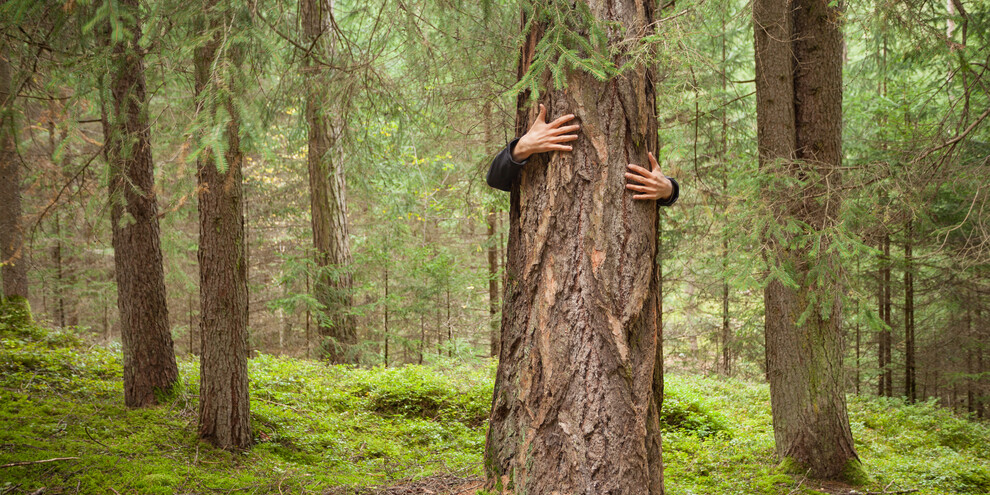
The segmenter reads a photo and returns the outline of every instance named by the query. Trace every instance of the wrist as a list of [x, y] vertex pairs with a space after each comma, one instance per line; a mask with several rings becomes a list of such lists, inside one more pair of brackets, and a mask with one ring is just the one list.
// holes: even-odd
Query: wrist
[[528, 159], [533, 154], [527, 143], [524, 137], [519, 139], [510, 151], [511, 158], [517, 162], [522, 162]]

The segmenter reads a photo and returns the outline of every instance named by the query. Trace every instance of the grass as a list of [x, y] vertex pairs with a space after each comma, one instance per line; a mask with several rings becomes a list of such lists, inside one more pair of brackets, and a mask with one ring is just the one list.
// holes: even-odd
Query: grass
[[[494, 364], [411, 366], [395, 369], [357, 369], [266, 355], [250, 359], [252, 424], [257, 444], [247, 452], [231, 453], [214, 449], [196, 439], [198, 361], [180, 360], [181, 389], [170, 402], [155, 408], [132, 411], [123, 405], [120, 348], [86, 345], [70, 331], [49, 331], [32, 323], [12, 325], [0, 315], [0, 464], [65, 457], [74, 459], [0, 468], [0, 493], [30, 493], [45, 486], [45, 493], [156, 493], [353, 493], [361, 488], [434, 475], [480, 476], [485, 427], [494, 376]], [[782, 473], [774, 459], [767, 386], [753, 382], [680, 375], [667, 377], [664, 413], [664, 456], [667, 494], [680, 495], [817, 493], [808, 482]], [[850, 397], [850, 417], [860, 456], [873, 480], [866, 490], [918, 489], [921, 495], [990, 493], [990, 427], [960, 418], [930, 402], [912, 405], [894, 400]]]

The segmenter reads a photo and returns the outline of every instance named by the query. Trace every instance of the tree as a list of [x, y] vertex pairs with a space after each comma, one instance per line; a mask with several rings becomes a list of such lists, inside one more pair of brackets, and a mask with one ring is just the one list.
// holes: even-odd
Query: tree
[[857, 482], [862, 472], [849, 425], [842, 379], [842, 311], [837, 258], [833, 248], [838, 208], [839, 165], [841, 161], [842, 43], [840, 8], [825, 0], [756, 0], [753, 7], [755, 38], [759, 165], [771, 184], [763, 190], [775, 216], [768, 224], [785, 224], [786, 228], [767, 234], [770, 269], [776, 274], [765, 288], [765, 340], [777, 456], [796, 470], [817, 478], [839, 478]]
[[21, 221], [21, 207], [20, 162], [16, 149], [16, 127], [14, 102], [16, 98], [16, 91], [12, 86], [11, 66], [9, 58], [11, 50], [5, 46], [0, 53], [0, 266], [2, 266], [3, 298], [8, 300], [21, 299], [26, 303], [28, 292], [27, 268]]
[[[662, 397], [662, 367], [659, 326], [658, 211], [655, 202], [635, 201], [623, 190], [627, 163], [648, 163], [647, 152], [658, 150], [654, 86], [657, 75], [643, 63], [633, 63], [621, 76], [599, 79], [590, 72], [559, 66], [553, 69], [566, 77], [567, 89], [549, 89], [538, 98], [552, 115], [575, 113], [583, 129], [570, 154], [533, 155], [512, 187], [508, 257], [499, 360], [485, 453], [487, 487], [518, 493], [663, 493], [661, 442], [658, 418]], [[592, 34], [592, 46], [615, 46], [628, 35], [644, 35], [654, 20], [653, 2], [638, 3], [636, 8], [623, 8], [614, 0], [579, 1], [574, 10], [548, 12], [538, 5], [521, 49], [519, 76], [544, 89], [550, 81], [549, 60], [539, 58], [569, 33]], [[519, 136], [538, 111], [528, 91], [519, 96], [515, 129]], [[585, 61], [601, 68], [627, 61], [626, 55], [602, 55], [603, 50]], [[621, 26], [626, 36], [611, 27], [606, 35], [599, 25], [604, 21]]]
[[111, 101], [103, 103], [106, 114], [103, 119], [106, 155], [109, 166], [109, 194], [113, 240], [115, 273], [118, 289], [118, 307], [121, 319], [125, 403], [132, 408], [157, 404], [159, 393], [169, 393], [177, 382], [178, 375], [168, 317], [162, 254], [160, 246], [158, 212], [154, 184], [154, 165], [151, 146], [142, 50], [139, 44], [141, 33], [138, 0], [123, 0], [122, 5], [127, 11], [125, 26], [115, 26], [121, 32], [113, 33], [108, 22], [103, 33], [105, 42], [111, 49], [109, 77]]
[[[195, 86], [198, 113], [204, 123], [204, 147], [197, 159], [200, 236], [198, 255], [200, 267], [201, 341], [199, 436], [222, 448], [246, 448], [252, 443], [247, 363], [248, 351], [248, 294], [244, 228], [242, 177], [242, 155], [240, 144], [240, 115], [233, 102], [238, 83], [232, 75], [236, 48], [225, 35], [224, 28], [233, 22], [229, 7], [214, 0], [205, 0], [203, 13], [209, 20], [205, 35], [206, 40], [195, 52]], [[212, 144], [208, 141], [214, 127], [222, 128], [223, 143]]]
[[334, 125], [327, 115], [328, 90], [331, 80], [327, 75], [325, 56], [332, 55], [332, 41], [336, 35], [331, 28], [333, 0], [299, 0], [304, 43], [310, 48], [303, 57], [303, 81], [306, 93], [306, 120], [308, 127], [308, 163], [312, 230], [317, 263], [320, 272], [315, 283], [315, 295], [324, 307], [325, 316], [319, 326], [324, 342], [324, 353], [330, 362], [347, 362], [355, 359], [350, 348], [356, 341], [355, 319], [348, 313], [352, 304], [350, 265], [351, 255], [348, 237], [345, 182], [341, 160], [331, 158], [335, 143], [341, 132], [340, 125]]

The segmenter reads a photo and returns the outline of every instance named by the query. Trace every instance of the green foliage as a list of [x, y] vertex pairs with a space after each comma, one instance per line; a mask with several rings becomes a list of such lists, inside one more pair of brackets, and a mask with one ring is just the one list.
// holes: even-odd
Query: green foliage
[[683, 433], [693, 435], [703, 439], [715, 435], [719, 435], [725, 438], [731, 438], [731, 433], [725, 421], [718, 412], [713, 409], [697, 391], [680, 389], [677, 393], [665, 393], [663, 404], [660, 416], [661, 431]]
[[[180, 360], [181, 389], [161, 407], [131, 410], [122, 405], [120, 349], [82, 346], [77, 337], [37, 327], [27, 329], [0, 327], [3, 371], [0, 375], [0, 445], [0, 463], [76, 456], [80, 459], [6, 468], [4, 480], [29, 492], [42, 486], [91, 493], [111, 487], [120, 492], [157, 493], [228, 491], [249, 488], [262, 492], [339, 490], [385, 484], [398, 479], [454, 472], [481, 476], [481, 455], [495, 369], [494, 364], [478, 367], [443, 364], [398, 368], [356, 368], [261, 354], [249, 361], [255, 446], [244, 454], [216, 450], [196, 439], [198, 400], [198, 362]], [[785, 473], [775, 458], [767, 386], [739, 380], [667, 375], [665, 384], [664, 453], [666, 487], [672, 494], [815, 494], [811, 483]], [[932, 401], [910, 405], [900, 401], [853, 397], [850, 401], [850, 416], [859, 453], [872, 480], [869, 490], [918, 488], [921, 495], [984, 494], [990, 484], [990, 426], [960, 418]]]

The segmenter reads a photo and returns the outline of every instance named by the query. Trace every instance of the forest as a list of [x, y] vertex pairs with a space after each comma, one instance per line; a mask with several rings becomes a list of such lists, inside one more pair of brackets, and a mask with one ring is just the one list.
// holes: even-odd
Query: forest
[[456, 494], [461, 495], [990, 494], [990, 33], [989, 0], [1, 0], [0, 19], [0, 494], [186, 493]]

